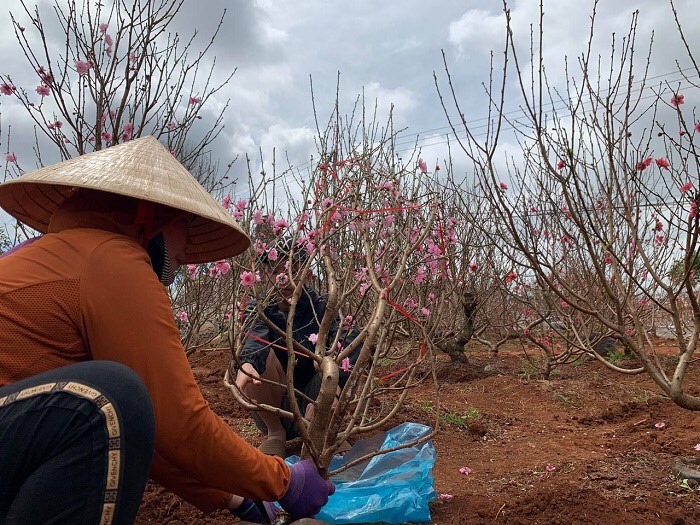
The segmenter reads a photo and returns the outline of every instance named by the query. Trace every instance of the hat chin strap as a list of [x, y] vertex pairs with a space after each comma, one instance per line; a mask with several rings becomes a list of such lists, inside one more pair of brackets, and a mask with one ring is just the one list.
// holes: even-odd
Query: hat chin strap
[[134, 221], [135, 225], [144, 225], [144, 235], [142, 245], [146, 247], [152, 236], [155, 211], [155, 203], [144, 200], [140, 200]]

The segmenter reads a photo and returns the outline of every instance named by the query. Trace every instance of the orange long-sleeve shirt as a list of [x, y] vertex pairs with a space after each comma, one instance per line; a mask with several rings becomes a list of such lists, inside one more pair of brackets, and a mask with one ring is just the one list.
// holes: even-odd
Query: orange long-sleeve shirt
[[289, 482], [289, 470], [281, 459], [264, 455], [248, 444], [215, 415], [201, 395], [180, 342], [166, 291], [153, 272], [147, 252], [137, 243], [134, 226], [121, 222], [115, 214], [59, 211], [53, 216], [48, 235], [0, 260], [0, 385], [5, 385], [50, 369], [85, 360], [96, 359], [116, 361], [133, 369], [145, 383], [153, 405], [155, 416], [155, 453], [151, 473], [153, 479], [205, 511], [226, 507], [231, 493], [260, 500], [275, 501], [285, 493]]

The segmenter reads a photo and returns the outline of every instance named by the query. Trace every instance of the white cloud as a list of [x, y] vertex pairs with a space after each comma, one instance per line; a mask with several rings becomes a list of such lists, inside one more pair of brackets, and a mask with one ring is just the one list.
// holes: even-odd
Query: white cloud
[[505, 31], [505, 18], [502, 13], [494, 14], [488, 11], [480, 9], [472, 9], [467, 11], [458, 19], [449, 23], [449, 42], [457, 48], [461, 54], [467, 49], [477, 47], [482, 51], [489, 51], [503, 46]]
[[371, 82], [364, 86], [365, 99], [368, 111], [374, 111], [375, 100], [377, 104], [377, 112], [379, 121], [381, 122], [387, 119], [393, 104], [394, 110], [395, 123], [401, 126], [407, 124], [407, 117], [417, 105], [418, 101], [418, 97], [410, 90], [403, 87], [390, 88], [386, 88], [377, 82]]
[[315, 130], [305, 127], [291, 127], [280, 124], [273, 124], [261, 137], [260, 142], [263, 152], [272, 152], [273, 148], [279, 152], [309, 153], [304, 156], [307, 158], [315, 151], [314, 140]]

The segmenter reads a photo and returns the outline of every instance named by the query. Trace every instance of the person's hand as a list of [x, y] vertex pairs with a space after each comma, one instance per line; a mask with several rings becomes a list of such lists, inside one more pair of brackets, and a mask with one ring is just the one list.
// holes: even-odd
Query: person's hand
[[252, 384], [257, 386], [261, 384], [260, 377], [257, 371], [250, 362], [242, 364], [237, 373], [235, 383], [238, 389], [242, 392], [244, 392], [247, 385], [252, 382]]
[[335, 485], [322, 477], [311, 459], [306, 459], [295, 464], [290, 467], [290, 482], [286, 493], [279, 501], [280, 505], [296, 519], [315, 516], [328, 501], [328, 497], [335, 492]]

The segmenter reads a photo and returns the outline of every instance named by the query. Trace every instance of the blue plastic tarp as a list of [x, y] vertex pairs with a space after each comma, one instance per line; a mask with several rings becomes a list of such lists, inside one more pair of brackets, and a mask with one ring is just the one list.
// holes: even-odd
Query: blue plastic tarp
[[[379, 455], [358, 464], [331, 478], [336, 486], [336, 491], [316, 518], [332, 524], [371, 523], [381, 522], [390, 524], [413, 523], [426, 523], [430, 521], [429, 502], [435, 498], [433, 471], [436, 455], [432, 440], [417, 445]], [[336, 456], [331, 463], [331, 471], [373, 451], [389, 449], [415, 441], [430, 434], [431, 427], [409, 422], [366, 440], [359, 441], [343, 456]], [[286, 461], [291, 465], [299, 460], [299, 456], [292, 456]]]

